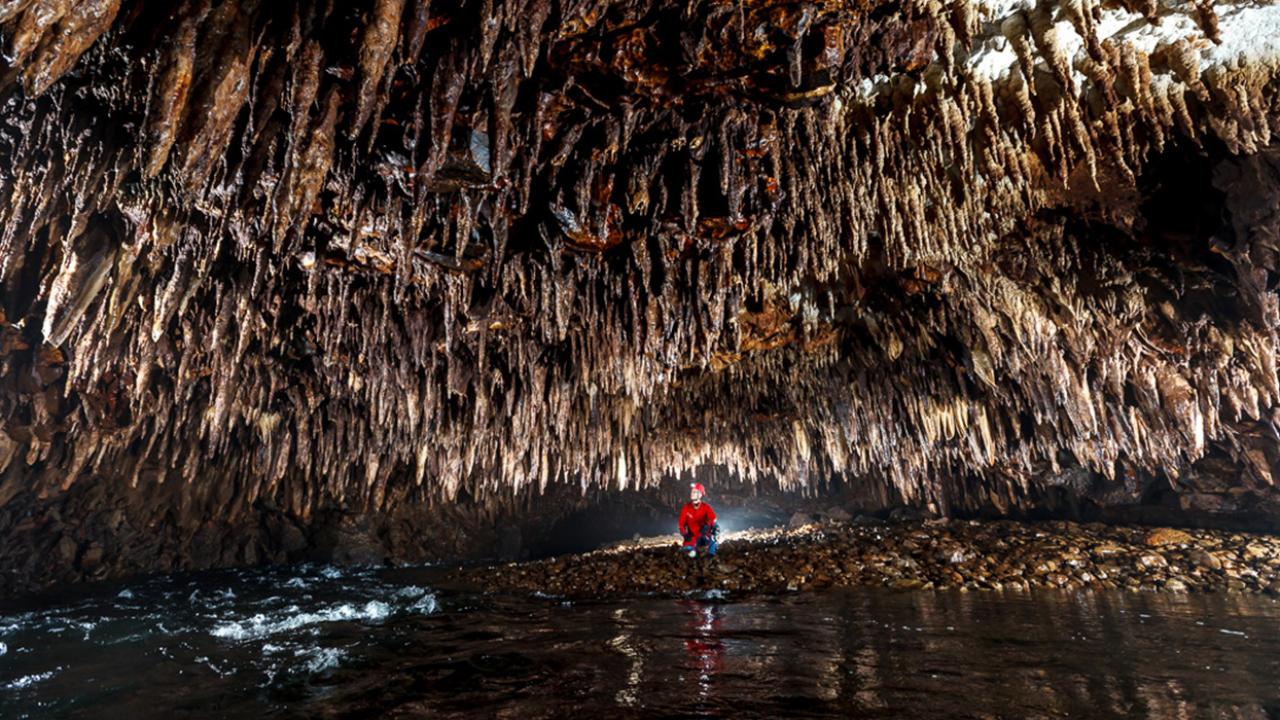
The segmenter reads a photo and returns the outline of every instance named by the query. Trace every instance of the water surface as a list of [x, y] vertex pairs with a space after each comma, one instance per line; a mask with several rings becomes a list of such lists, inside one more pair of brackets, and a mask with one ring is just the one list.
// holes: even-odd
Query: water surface
[[0, 718], [272, 718], [635, 717], [1195, 717], [1280, 718], [1280, 603], [1267, 597], [1093, 592], [981, 593], [844, 590], [766, 598], [685, 597], [582, 604], [551, 598], [490, 597], [438, 590], [436, 570], [354, 570], [306, 566], [160, 577], [0, 607]]

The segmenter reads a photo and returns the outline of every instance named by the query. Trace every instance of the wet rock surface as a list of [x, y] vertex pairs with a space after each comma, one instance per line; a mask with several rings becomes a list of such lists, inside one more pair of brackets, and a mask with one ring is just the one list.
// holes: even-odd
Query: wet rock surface
[[456, 580], [494, 592], [538, 593], [575, 598], [604, 598], [642, 594], [728, 593], [732, 594], [777, 593], [847, 586], [880, 586], [903, 590], [953, 589], [974, 590], [1014, 590], [1100, 588], [1140, 591], [1191, 592], [1231, 592], [1280, 594], [1280, 536], [1202, 530], [1157, 529], [1054, 522], [1038, 523], [928, 520], [867, 525], [833, 522], [783, 529], [739, 533], [721, 542], [717, 557], [690, 559], [678, 553], [676, 539], [656, 538], [575, 556], [459, 571]]

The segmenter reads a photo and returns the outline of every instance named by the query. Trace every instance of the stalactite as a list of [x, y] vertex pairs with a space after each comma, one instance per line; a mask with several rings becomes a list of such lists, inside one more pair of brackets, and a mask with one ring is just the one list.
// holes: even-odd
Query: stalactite
[[1146, 207], [1162, 153], [1212, 154], [1222, 192], [1280, 195], [1265, 167], [1275, 167], [1277, 58], [1242, 54], [1239, 13], [1275, 24], [1273, 7], [1249, 4], [1220, 16], [1205, 4], [1041, 2], [997, 16], [982, 3], [737, 5], [483, 0], [447, 10], [416, 0], [322, 3], [0, 0], [0, 199], [0, 479], [0, 508], [26, 493], [49, 500], [84, 482], [187, 489], [156, 494], [137, 512], [186, 524], [271, 503], [306, 517], [331, 503], [376, 510], [458, 498], [504, 498], [553, 484], [642, 489], [706, 463], [795, 490], [834, 476], [872, 478], [898, 497], [951, 509], [1024, 506], [1074, 467], [1110, 488], [1136, 472], [1163, 476], [1178, 489], [1196, 481], [1203, 458], [1227, 456], [1247, 470], [1235, 494], [1275, 502], [1257, 442], [1278, 408], [1275, 218], [1232, 205], [1233, 226], [1168, 227]]

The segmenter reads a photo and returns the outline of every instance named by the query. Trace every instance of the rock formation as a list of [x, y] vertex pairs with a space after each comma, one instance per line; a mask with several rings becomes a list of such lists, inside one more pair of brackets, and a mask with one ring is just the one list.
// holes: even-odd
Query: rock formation
[[[1261, 2], [1037, 0], [871, 2], [591, 0], [174, 0], [0, 0], [0, 556], [20, 576], [81, 577], [86, 553], [124, 526], [160, 537], [131, 569], [181, 566], [185, 537], [229, 530], [265, 508], [304, 524], [327, 507], [377, 517], [459, 503], [514, 508], [550, 486], [640, 490], [708, 464], [748, 483], [799, 491], [838, 479], [869, 497], [951, 513], [1012, 513], [1085, 501], [1105, 508], [1170, 497], [1190, 513], [1247, 521], [1280, 517], [1277, 241], [1280, 236], [1280, 6]], [[254, 561], [243, 551], [208, 562]]]

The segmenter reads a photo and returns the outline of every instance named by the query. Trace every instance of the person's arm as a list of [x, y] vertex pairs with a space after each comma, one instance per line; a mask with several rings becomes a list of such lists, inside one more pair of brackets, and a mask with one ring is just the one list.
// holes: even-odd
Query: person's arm
[[688, 528], [691, 514], [689, 507], [687, 505], [683, 507], [679, 517], [678, 526], [681, 535], [687, 536], [690, 532]]
[[715, 532], [716, 524], [716, 515], [714, 510], [711, 505], [703, 502], [703, 507], [701, 527], [701, 532], [703, 535], [710, 536]]

